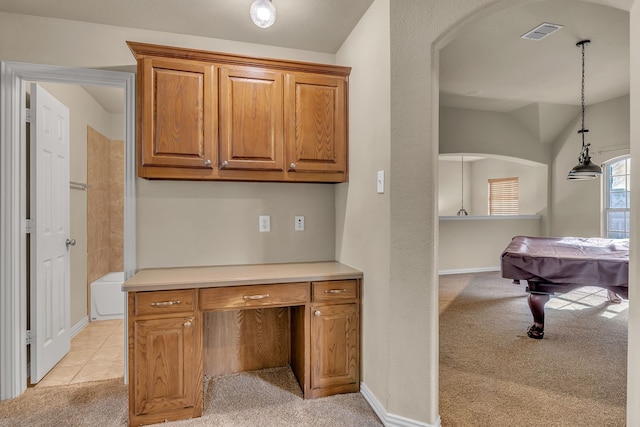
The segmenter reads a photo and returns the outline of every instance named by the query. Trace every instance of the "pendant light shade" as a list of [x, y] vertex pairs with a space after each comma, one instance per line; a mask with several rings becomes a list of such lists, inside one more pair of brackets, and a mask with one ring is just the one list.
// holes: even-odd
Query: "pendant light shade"
[[600, 167], [592, 163], [589, 151], [590, 144], [585, 143], [585, 135], [588, 131], [585, 127], [585, 97], [584, 93], [585, 83], [585, 47], [591, 40], [582, 40], [575, 45], [580, 47], [582, 52], [581, 97], [581, 129], [577, 131], [581, 136], [582, 146], [577, 165], [569, 172], [567, 179], [572, 180], [587, 180], [595, 178], [601, 175], [602, 171]]
[[250, 16], [252, 20], [255, 25], [261, 28], [267, 28], [271, 26], [275, 21], [276, 17], [276, 10], [271, 0], [255, 0], [252, 4], [250, 8]]

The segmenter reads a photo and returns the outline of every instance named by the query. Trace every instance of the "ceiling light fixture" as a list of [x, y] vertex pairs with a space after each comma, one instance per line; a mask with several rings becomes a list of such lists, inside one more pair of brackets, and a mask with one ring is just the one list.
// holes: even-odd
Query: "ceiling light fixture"
[[275, 21], [276, 17], [276, 10], [271, 0], [255, 0], [252, 4], [250, 8], [250, 15], [251, 19], [255, 25], [261, 28], [267, 28], [271, 26]]
[[579, 162], [568, 174], [567, 179], [584, 180], [596, 178], [602, 174], [601, 168], [591, 162], [591, 158], [589, 154], [589, 148], [590, 144], [585, 144], [585, 135], [588, 131], [585, 127], [585, 97], [584, 93], [585, 83], [585, 47], [591, 40], [582, 40], [575, 45], [580, 47], [582, 52], [582, 67], [581, 102], [581, 129], [577, 132], [581, 134], [582, 148], [579, 157]]

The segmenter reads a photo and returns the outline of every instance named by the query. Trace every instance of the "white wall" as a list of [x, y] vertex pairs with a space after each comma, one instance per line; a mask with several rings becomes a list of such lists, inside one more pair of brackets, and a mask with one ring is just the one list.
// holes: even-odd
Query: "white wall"
[[[629, 306], [628, 335], [627, 391], [627, 426], [640, 425], [640, 406], [633, 403], [640, 401], [640, 365], [636, 362], [640, 357], [640, 308], [638, 304], [640, 296], [639, 289], [640, 269], [637, 254], [630, 264], [629, 280], [629, 297], [632, 302]], [[635, 1], [630, 13], [630, 73], [631, 77], [630, 86], [630, 117], [640, 117], [640, 7], [640, 1]], [[631, 225], [630, 254], [636, 254], [640, 253], [640, 192], [640, 173], [631, 175]], [[630, 139], [631, 161], [637, 164], [640, 160], [640, 120], [633, 120], [630, 124]]]
[[527, 236], [541, 236], [541, 222], [540, 218], [494, 217], [468, 217], [462, 218], [456, 217], [454, 218], [441, 218], [439, 222], [439, 273], [444, 274], [498, 270], [500, 266], [500, 255], [511, 241], [514, 236], [522, 235]]
[[464, 178], [463, 175], [461, 161], [438, 160], [438, 212], [439, 216], [456, 216], [462, 205], [469, 215], [485, 215], [479, 211], [473, 211], [471, 201], [473, 196], [472, 193], [471, 162], [464, 162]]
[[[578, 118], [554, 143], [554, 158], [552, 168], [551, 223], [551, 234], [558, 236], [577, 236], [592, 237], [601, 235], [601, 218], [602, 206], [601, 199], [603, 178], [585, 181], [566, 179], [567, 174], [577, 163], [582, 141], [577, 133], [581, 123]], [[630, 147], [630, 114], [629, 105], [630, 99], [628, 95], [587, 107], [585, 113], [585, 125], [589, 130], [584, 142], [591, 144], [592, 162], [598, 164], [614, 157], [628, 153], [628, 149], [610, 151], [606, 150]], [[606, 151], [601, 154], [597, 151]]]
[[471, 207], [475, 215], [488, 215], [488, 179], [518, 177], [519, 187], [519, 215], [541, 215], [545, 213], [547, 208], [547, 187], [548, 167], [544, 165], [488, 158], [472, 162], [470, 174], [471, 180], [471, 196], [472, 202]]
[[[488, 179], [518, 177], [519, 185], [519, 215], [543, 215], [547, 208], [547, 186], [548, 166], [515, 160], [484, 158], [479, 160], [465, 161], [464, 180], [464, 206], [469, 214], [479, 216], [488, 215]], [[460, 208], [462, 195], [461, 186], [461, 166], [459, 161], [439, 160], [439, 179], [438, 208], [439, 216], [455, 216]]]
[[[337, 60], [352, 66], [349, 107], [350, 111], [349, 138], [350, 182], [338, 185], [336, 193], [336, 259], [364, 271], [364, 278], [362, 308], [362, 380], [384, 407], [388, 408], [389, 366], [389, 319], [392, 314], [389, 302], [389, 248], [390, 183], [394, 178], [389, 169], [389, 99], [390, 95], [389, 78], [390, 65], [389, 28], [389, 0], [382, 0], [374, 2], [337, 54]], [[379, 170], [386, 171], [385, 194], [376, 194], [376, 175]]]
[[[137, 205], [138, 211], [137, 234], [137, 258], [138, 268], [211, 265], [252, 264], [279, 262], [325, 261], [334, 260], [335, 230], [334, 186], [329, 184], [251, 183], [233, 182], [190, 182], [172, 181], [162, 182], [137, 179]], [[271, 215], [271, 233], [260, 233], [258, 229], [258, 215]], [[299, 232], [294, 231], [294, 215], [305, 215], [305, 231]]]
[[488, 155], [492, 154], [528, 160], [543, 164], [550, 164], [551, 145], [543, 143], [520, 123], [507, 113], [440, 107], [440, 117], [439, 152], [443, 154], [448, 153], [475, 153]]

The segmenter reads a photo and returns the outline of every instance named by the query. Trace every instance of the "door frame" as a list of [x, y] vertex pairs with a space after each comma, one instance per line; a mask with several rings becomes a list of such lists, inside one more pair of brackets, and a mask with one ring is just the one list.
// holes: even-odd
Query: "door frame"
[[[27, 254], [25, 225], [26, 211], [26, 153], [25, 100], [26, 94], [25, 81], [62, 83], [80, 85], [91, 85], [124, 88], [125, 102], [125, 172], [124, 205], [124, 264], [125, 278], [130, 277], [136, 270], [135, 153], [135, 73], [125, 72], [0, 61], [0, 308], [0, 401], [16, 397], [27, 389], [27, 355], [26, 346], [27, 302], [26, 294], [27, 284]], [[127, 346], [125, 346], [125, 361], [127, 360]], [[125, 363], [125, 380], [127, 367]]]

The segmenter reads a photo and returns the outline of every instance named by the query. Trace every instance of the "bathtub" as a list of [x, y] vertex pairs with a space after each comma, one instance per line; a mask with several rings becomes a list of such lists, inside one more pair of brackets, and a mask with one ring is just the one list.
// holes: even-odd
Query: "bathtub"
[[124, 319], [125, 301], [125, 294], [121, 289], [124, 279], [124, 272], [111, 272], [91, 283], [90, 287], [91, 299], [91, 321], [119, 319]]

